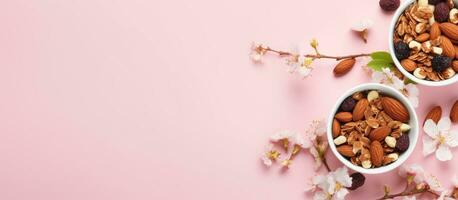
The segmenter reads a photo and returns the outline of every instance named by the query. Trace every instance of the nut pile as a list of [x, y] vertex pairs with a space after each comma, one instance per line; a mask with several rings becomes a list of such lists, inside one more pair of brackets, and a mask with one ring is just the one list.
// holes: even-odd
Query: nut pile
[[409, 141], [408, 132], [411, 128], [407, 123], [410, 118], [408, 111], [402, 103], [391, 97], [385, 96], [377, 91], [370, 91], [358, 92], [347, 98], [343, 101], [335, 115], [332, 126], [332, 135], [338, 152], [349, 160], [354, 164], [366, 168], [374, 168], [390, 164], [398, 159], [400, 154], [406, 151], [409, 147]]
[[418, 0], [408, 7], [399, 18], [396, 24], [394, 36], [393, 40], [396, 57], [400, 62], [403, 68], [418, 78], [433, 81], [439, 81], [448, 79], [454, 76], [458, 70], [458, 9], [454, 7], [453, 0]]

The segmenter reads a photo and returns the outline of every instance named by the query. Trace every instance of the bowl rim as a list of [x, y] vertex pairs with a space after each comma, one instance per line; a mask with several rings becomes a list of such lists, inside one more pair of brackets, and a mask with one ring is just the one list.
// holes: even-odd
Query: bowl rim
[[400, 6], [396, 11], [392, 18], [389, 30], [389, 39], [388, 37], [389, 52], [391, 56], [393, 59], [394, 63], [397, 68], [403, 75], [407, 77], [411, 80], [419, 84], [429, 86], [444, 86], [452, 84], [458, 81], [458, 74], [453, 77], [449, 79], [438, 81], [431, 81], [420, 79], [416, 77], [412, 74], [404, 69], [400, 63], [400, 62], [396, 57], [394, 51], [394, 45], [393, 36], [395, 31], [395, 27], [396, 23], [400, 16], [408, 6], [412, 4], [412, 3], [417, 0], [407, 0], [402, 2]]
[[[341, 95], [336, 102], [329, 115], [327, 123], [327, 140], [329, 144], [330, 148], [333, 153], [338, 159], [341, 162], [347, 167], [355, 171], [365, 174], [379, 174], [391, 171], [391, 170], [395, 169], [404, 163], [410, 156], [414, 150], [416, 146], [419, 135], [419, 131], [418, 118], [414, 108], [406, 97], [396, 90], [395, 89], [385, 85], [377, 83], [364, 83], [353, 87], [348, 90]], [[396, 161], [388, 165], [376, 168], [366, 169], [360, 166], [355, 165], [348, 160], [339, 153], [338, 154], [336, 146], [333, 141], [332, 130], [332, 125], [334, 118], [335, 114], [343, 101], [343, 100], [351, 95], [355, 92], [360, 91], [367, 91], [370, 90], [376, 90], [382, 93], [386, 93], [390, 96], [395, 98], [402, 102], [406, 107], [410, 115], [410, 119], [409, 124], [411, 127], [409, 134], [409, 139], [410, 145], [408, 149], [403, 153], [399, 157]]]

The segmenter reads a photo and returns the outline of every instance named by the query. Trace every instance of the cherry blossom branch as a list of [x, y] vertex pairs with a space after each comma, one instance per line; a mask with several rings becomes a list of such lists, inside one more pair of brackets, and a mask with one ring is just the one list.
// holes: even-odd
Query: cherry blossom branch
[[[334, 59], [338, 61], [339, 60], [350, 58], [365, 57], [367, 57], [371, 55], [367, 53], [355, 54], [348, 55], [342, 56], [331, 56], [318, 53], [317, 49], [315, 52], [317, 53], [313, 54], [306, 54], [302, 56], [311, 58], [316, 59]], [[299, 56], [295, 54], [290, 52], [278, 50], [273, 49], [269, 47], [264, 47], [260, 46], [259, 48], [261, 48], [260, 51], [271, 52], [278, 54], [280, 56]]]
[[323, 156], [322, 159], [323, 164], [329, 173], [330, 172], [332, 171], [329, 166], [328, 164], [325, 156]]
[[[379, 200], [392, 199], [396, 197], [407, 196], [415, 195], [424, 193], [428, 193], [433, 195], [437, 197], [441, 196], [440, 195], [433, 191], [432, 191], [428, 185], [425, 185], [423, 188], [417, 189], [415, 186], [412, 188], [411, 180], [407, 180], [406, 186], [403, 192], [393, 194], [389, 194], [389, 190], [385, 189], [385, 195], [382, 197], [377, 200]], [[413, 189], [408, 189], [411, 188]]]

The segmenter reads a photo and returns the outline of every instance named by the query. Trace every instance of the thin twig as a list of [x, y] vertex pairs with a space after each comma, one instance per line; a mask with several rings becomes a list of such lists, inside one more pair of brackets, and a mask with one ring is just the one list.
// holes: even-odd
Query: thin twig
[[[349, 58], [364, 57], [370, 56], [371, 55], [366, 53], [363, 53], [359, 54], [355, 54], [343, 56], [330, 56], [322, 54], [305, 54], [304, 57], [309, 57], [315, 59], [322, 59], [320, 58], [331, 59], [340, 60]], [[268, 52], [272, 52], [277, 54], [280, 56], [295, 56], [295, 54], [289, 52], [277, 50], [273, 49], [269, 47], [267, 47], [263, 49]]]

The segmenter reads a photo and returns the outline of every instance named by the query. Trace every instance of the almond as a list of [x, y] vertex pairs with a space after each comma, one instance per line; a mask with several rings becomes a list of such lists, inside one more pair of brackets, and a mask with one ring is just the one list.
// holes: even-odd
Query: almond
[[416, 63], [414, 63], [416, 62], [410, 59], [405, 59], [401, 61], [401, 65], [406, 71], [410, 72], [414, 71], [417, 67]]
[[455, 123], [458, 122], [458, 100], [457, 100], [452, 107], [451, 111], [450, 112], [450, 117], [451, 121]]
[[458, 26], [452, 23], [446, 22], [444, 22], [439, 25], [441, 33], [448, 37], [449, 38], [453, 40], [458, 40]]
[[443, 50], [442, 55], [444, 55], [451, 58], [455, 58], [455, 48], [452, 43], [447, 37], [441, 36], [441, 42], [440, 46]]
[[366, 98], [359, 100], [355, 106], [355, 108], [353, 110], [353, 121], [358, 121], [364, 118], [364, 113], [366, 109], [369, 104], [369, 102]]
[[427, 41], [430, 37], [430, 34], [426, 33], [423, 33], [419, 35], [414, 39], [419, 42], [423, 42]]
[[383, 148], [380, 142], [378, 141], [373, 141], [370, 146], [370, 150], [371, 160], [372, 164], [377, 167], [381, 166], [383, 164], [384, 154]]
[[387, 126], [383, 126], [378, 128], [377, 128], [371, 131], [369, 138], [374, 141], [375, 140], [380, 141], [384, 140], [386, 136], [388, 136], [391, 132], [391, 128]]
[[430, 32], [430, 39], [433, 40], [437, 39], [441, 34], [441, 30], [439, 25], [436, 21], [436, 23], [434, 23], [431, 25]]
[[352, 113], [348, 112], [340, 112], [336, 114], [335, 117], [338, 121], [342, 122], [346, 123], [344, 122], [348, 122], [352, 121]]
[[332, 128], [332, 132], [333, 138], [335, 138], [339, 136], [340, 134], [340, 125], [339, 120], [338, 122], [335, 118], [333, 121]]
[[353, 151], [353, 147], [349, 145], [342, 145], [337, 147], [337, 151], [342, 155], [346, 157], [351, 157], [355, 156], [354, 152]]
[[335, 76], [341, 76], [347, 73], [351, 70], [355, 63], [355, 58], [349, 58], [341, 61], [335, 66], [334, 71], [333, 70]]
[[403, 122], [408, 122], [410, 118], [410, 117], [409, 113], [407, 109], [402, 103], [397, 100], [390, 97], [382, 97], [382, 106], [384, 110], [389, 116], [395, 120]]
[[454, 60], [452, 63], [452, 67], [457, 73], [458, 71], [458, 60]]
[[435, 123], [439, 123], [438, 122], [440, 119], [442, 115], [442, 110], [440, 106], [436, 106], [432, 108], [426, 116], [424, 122], [429, 119], [432, 119]]
[[455, 59], [458, 59], [458, 46], [454, 45], [455, 51]]

